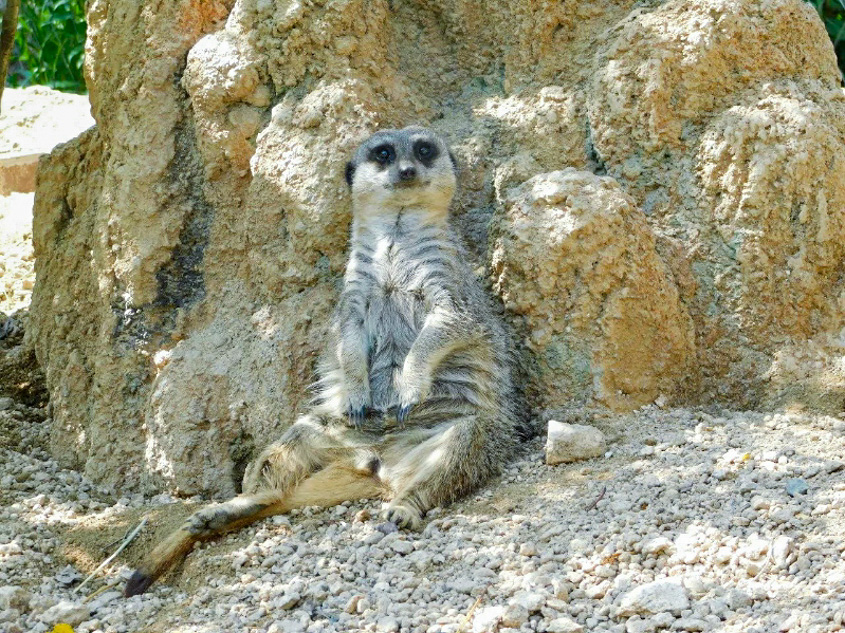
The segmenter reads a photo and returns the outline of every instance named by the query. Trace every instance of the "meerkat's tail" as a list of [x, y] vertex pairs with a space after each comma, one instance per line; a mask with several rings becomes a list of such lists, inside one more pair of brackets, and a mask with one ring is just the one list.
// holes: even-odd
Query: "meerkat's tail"
[[144, 593], [157, 578], [184, 559], [197, 542], [208, 540], [227, 532], [239, 529], [263, 518], [287, 512], [294, 508], [313, 506], [329, 507], [347, 501], [383, 496], [386, 492], [384, 484], [374, 475], [340, 463], [330, 465], [304, 480], [287, 494], [272, 490], [251, 494], [241, 495], [221, 504], [206, 507], [191, 515], [182, 526], [173, 532], [147, 556], [128, 580], [124, 593], [126, 597]]

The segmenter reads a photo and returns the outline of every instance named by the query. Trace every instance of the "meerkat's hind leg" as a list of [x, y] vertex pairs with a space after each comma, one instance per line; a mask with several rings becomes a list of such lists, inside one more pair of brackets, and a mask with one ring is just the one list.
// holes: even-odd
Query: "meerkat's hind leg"
[[261, 492], [241, 495], [221, 504], [207, 506], [192, 515], [153, 550], [132, 575], [124, 591], [127, 597], [145, 592], [153, 582], [188, 554], [196, 542], [210, 539], [220, 534], [241, 528], [263, 518], [305, 506], [334, 506], [344, 501], [385, 496], [387, 491], [378, 476], [382, 461], [369, 447], [346, 447], [345, 451], [335, 448], [336, 458], [325, 467], [302, 479], [287, 490], [266, 490]]
[[433, 507], [450, 502], [474, 489], [498, 471], [501, 460], [497, 456], [507, 454], [506, 441], [488, 427], [482, 414], [464, 416], [440, 427], [433, 434], [410, 448], [401, 441], [387, 451], [387, 464], [383, 469], [385, 480], [393, 495], [383, 511], [384, 517], [402, 527], [418, 530], [426, 512]]
[[243, 491], [247, 493], [273, 489], [283, 493], [291, 490], [300, 482], [332, 461], [348, 447], [349, 442], [342, 437], [335, 437], [323, 421], [316, 415], [304, 415], [285, 431], [280, 439], [266, 447], [255, 460], [248, 465], [243, 477]]
[[277, 491], [268, 491], [263, 493], [238, 496], [224, 503], [207, 506], [193, 514], [177, 529], [160, 543], [154, 549], [139, 566], [128, 581], [124, 592], [127, 597], [144, 593], [152, 583], [169, 569], [180, 562], [191, 550], [195, 543], [247, 525], [265, 517], [284, 512], [286, 508]]

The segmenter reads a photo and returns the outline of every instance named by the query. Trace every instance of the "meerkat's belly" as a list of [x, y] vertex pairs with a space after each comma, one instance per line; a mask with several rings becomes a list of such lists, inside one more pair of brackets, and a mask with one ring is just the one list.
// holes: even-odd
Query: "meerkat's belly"
[[405, 359], [425, 320], [423, 300], [421, 294], [408, 288], [404, 288], [389, 278], [376, 286], [369, 298], [366, 323], [369, 346], [369, 367], [372, 404], [376, 409], [386, 409], [397, 404], [396, 386]]

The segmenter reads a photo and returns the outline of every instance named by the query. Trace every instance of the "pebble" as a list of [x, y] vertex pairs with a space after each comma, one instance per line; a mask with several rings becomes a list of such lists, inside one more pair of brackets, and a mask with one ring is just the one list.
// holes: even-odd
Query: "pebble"
[[107, 591], [90, 601], [89, 605], [91, 612], [95, 613], [111, 602], [122, 598], [124, 594], [120, 591]]
[[8, 585], [0, 587], [0, 612], [11, 609], [22, 610], [28, 606], [30, 598], [29, 593], [21, 587], [17, 586]]
[[672, 622], [672, 630], [680, 631], [701, 632], [709, 629], [707, 622], [703, 619], [691, 617], [682, 617]]
[[392, 550], [397, 553], [401, 555], [405, 555], [409, 554], [414, 551], [414, 545], [410, 542], [403, 540], [395, 540], [391, 545]]
[[559, 617], [550, 621], [547, 628], [548, 633], [583, 633], [584, 627], [574, 620], [568, 617]]
[[505, 606], [501, 605], [496, 605], [492, 606], [480, 608], [475, 612], [472, 629], [473, 633], [487, 633], [491, 631], [495, 631], [497, 626], [502, 620], [505, 610]]
[[472, 629], [473, 633], [487, 633], [490, 631], [495, 631], [505, 612], [505, 607], [501, 604], [488, 607], [482, 607], [477, 610], [472, 621]]
[[353, 614], [357, 613], [358, 609], [358, 603], [363, 599], [363, 595], [357, 594], [351, 597], [346, 604], [344, 608], [344, 612], [349, 614]]
[[55, 579], [64, 586], [69, 586], [73, 584], [78, 580], [81, 580], [83, 576], [72, 566], [68, 565], [55, 575]]
[[523, 624], [527, 622], [530, 614], [528, 610], [523, 605], [516, 603], [512, 603], [507, 606], [502, 614], [501, 622], [504, 626], [514, 628], [520, 628]]
[[606, 450], [606, 440], [603, 433], [599, 429], [589, 426], [559, 422], [555, 420], [549, 420], [548, 425], [546, 449], [546, 463], [552, 465], [588, 459], [602, 456]]
[[659, 537], [650, 540], [645, 543], [642, 548], [643, 553], [647, 555], [655, 555], [665, 551], [670, 551], [674, 549], [672, 541], [665, 537]]
[[380, 532], [385, 535], [392, 534], [398, 532], [398, 526], [394, 523], [390, 521], [386, 521], [388, 522], [383, 522], [376, 526], [376, 530]]
[[772, 560], [776, 566], [785, 566], [788, 562], [793, 549], [793, 539], [785, 535], [780, 535], [775, 538], [772, 544], [771, 551]]
[[277, 601], [275, 606], [279, 609], [284, 610], [290, 610], [299, 604], [302, 599], [301, 595], [297, 592], [285, 593], [281, 598], [280, 597]]
[[689, 601], [686, 590], [679, 579], [673, 578], [654, 581], [637, 587], [623, 596], [617, 614], [622, 617], [637, 614], [653, 614], [663, 612], [679, 612], [689, 607]]
[[787, 480], [785, 490], [790, 497], [795, 497], [799, 495], [805, 495], [809, 490], [809, 486], [805, 480], [800, 478], [794, 478]]
[[49, 608], [40, 614], [38, 618], [41, 622], [51, 627], [60, 623], [65, 623], [75, 627], [88, 618], [90, 611], [88, 606], [66, 600], [64, 600]]
[[536, 545], [532, 542], [527, 542], [520, 545], [519, 551], [520, 555], [528, 557], [537, 556], [538, 552]]
[[513, 598], [513, 603], [522, 606], [530, 613], [539, 612], [546, 602], [546, 597], [544, 594], [536, 592], [517, 592]]

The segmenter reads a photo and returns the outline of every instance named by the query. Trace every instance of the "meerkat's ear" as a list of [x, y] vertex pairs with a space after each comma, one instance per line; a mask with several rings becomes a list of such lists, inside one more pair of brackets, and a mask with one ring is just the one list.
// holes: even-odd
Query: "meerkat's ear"
[[454, 171], [457, 172], [458, 170], [458, 164], [455, 156], [451, 150], [448, 150], [448, 154], [453, 166]]
[[355, 170], [355, 166], [353, 162], [349, 161], [346, 165], [345, 172], [345, 178], [348, 185], [351, 189]]

